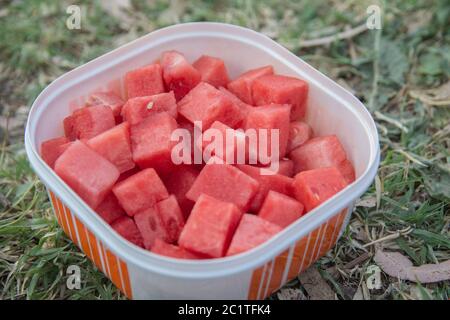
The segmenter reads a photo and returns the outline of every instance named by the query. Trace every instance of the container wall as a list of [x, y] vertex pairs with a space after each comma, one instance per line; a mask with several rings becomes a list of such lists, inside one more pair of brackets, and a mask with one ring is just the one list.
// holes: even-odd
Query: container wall
[[140, 299], [248, 299], [253, 300], [266, 298], [315, 262], [334, 246], [344, 226], [344, 222], [349, 210], [345, 209], [298, 241], [292, 246], [265, 264], [253, 270], [235, 274], [231, 276], [212, 279], [186, 279], [152, 274], [143, 269], [128, 263], [120, 258], [91, 232], [52, 191], [48, 188], [48, 194], [52, 204], [58, 223], [66, 234], [95, 265], [102, 272], [129, 298]]
[[[190, 299], [260, 299], [267, 296], [313, 263], [333, 246], [350, 217], [352, 203], [365, 189], [373, 179], [378, 159], [378, 142], [373, 121], [360, 103], [336, 84], [271, 40], [250, 30], [227, 25], [206, 23], [175, 26], [152, 33], [93, 61], [61, 77], [44, 90], [33, 105], [27, 125], [25, 141], [30, 162], [43, 182], [49, 186], [49, 194], [58, 222], [67, 234], [93, 262], [128, 298], [143, 299], [162, 299], [167, 298]], [[353, 184], [353, 193], [332, 200], [334, 207], [320, 207], [305, 219], [295, 224], [275, 241], [270, 249], [263, 248], [252, 256], [239, 257], [239, 264], [228, 261], [218, 263], [224, 271], [230, 266], [239, 271], [225, 272], [219, 276], [210, 276], [215, 270], [210, 267], [190, 268], [183, 278], [175, 272], [162, 272], [168, 270], [186, 271], [178, 262], [163, 261], [145, 252], [138, 252], [117, 235], [67, 188], [42, 161], [36, 154], [42, 141], [59, 136], [63, 134], [62, 120], [76, 108], [81, 107], [89, 95], [95, 91], [112, 90], [124, 97], [123, 78], [127, 71], [154, 62], [162, 52], [173, 48], [184, 53], [191, 62], [202, 53], [222, 57], [226, 63], [232, 78], [249, 68], [272, 64], [278, 73], [297, 76], [306, 80], [310, 85], [307, 119], [317, 135], [336, 134], [343, 144], [360, 180]]]
[[114, 284], [118, 288], [129, 298], [133, 298], [131, 283], [127, 262], [116, 256], [104, 243], [100, 241], [90, 229], [82, 223], [60, 199], [56, 196], [54, 192], [47, 188], [49, 197], [51, 201], [55, 215], [59, 224], [65, 233], [86, 255], [95, 265], [98, 269], [106, 275]]

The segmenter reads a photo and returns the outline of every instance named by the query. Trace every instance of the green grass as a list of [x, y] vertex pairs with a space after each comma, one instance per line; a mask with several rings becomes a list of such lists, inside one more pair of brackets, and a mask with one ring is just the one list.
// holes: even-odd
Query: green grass
[[[359, 290], [367, 299], [448, 299], [450, 295], [450, 282], [422, 285], [383, 276], [381, 290], [368, 290], [365, 286], [367, 268], [375, 263], [369, 258], [348, 270], [345, 265], [365, 253], [373, 255], [376, 246], [367, 244], [399, 230], [410, 229], [394, 240], [381, 242], [384, 248], [403, 252], [417, 265], [439, 262], [450, 259], [450, 106], [429, 105], [413, 97], [412, 92], [435, 88], [449, 81], [450, 71], [450, 31], [448, 27], [450, 8], [448, 1], [407, 0], [385, 1], [382, 30], [367, 31], [355, 37], [312, 48], [301, 48], [301, 40], [323, 37], [363, 23], [366, 18], [366, 8], [373, 2], [352, 0], [338, 1], [235, 1], [226, 2], [203, 1], [184, 2], [180, 1], [134, 1], [128, 16], [116, 18], [107, 15], [98, 2], [77, 1], [83, 7], [82, 30], [68, 30], [65, 26], [67, 1], [5, 1], [0, 7], [0, 299], [123, 299], [118, 291], [67, 238], [57, 224], [44, 188], [29, 166], [23, 147], [23, 127], [28, 107], [37, 95], [50, 81], [67, 71], [122, 44], [163, 26], [186, 21], [222, 21], [245, 26], [264, 32], [349, 89], [369, 108], [377, 123], [381, 141], [382, 159], [376, 181], [364, 195], [366, 206], [357, 206], [348, 228], [336, 247], [316, 263], [319, 270], [340, 299], [352, 299]], [[82, 271], [81, 290], [68, 290], [66, 269], [70, 265], [79, 265]], [[288, 286], [296, 288], [299, 284], [295, 281]]]

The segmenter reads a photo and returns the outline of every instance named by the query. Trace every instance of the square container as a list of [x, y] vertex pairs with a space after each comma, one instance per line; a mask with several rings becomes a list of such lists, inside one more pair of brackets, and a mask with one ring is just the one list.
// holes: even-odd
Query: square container
[[[49, 85], [35, 101], [30, 111], [25, 134], [25, 147], [30, 162], [35, 171], [47, 188], [58, 222], [65, 232], [95, 264], [128, 298], [143, 299], [261, 299], [266, 297], [302, 272], [334, 246], [347, 224], [353, 208], [353, 203], [371, 184], [378, 168], [380, 151], [375, 123], [364, 105], [350, 93], [280, 45], [264, 35], [242, 27], [218, 23], [187, 23], [158, 30], [119, 48], [65, 74]], [[181, 51], [191, 62], [204, 53], [224, 59], [232, 78], [249, 69], [269, 64], [274, 66], [276, 73], [298, 77], [308, 82], [310, 87], [306, 120], [312, 127], [316, 135], [336, 134], [343, 144], [349, 159], [354, 165], [357, 177], [356, 181], [327, 201], [301, 218], [267, 242], [245, 253], [236, 256], [202, 261], [185, 261], [160, 256], [135, 246], [121, 237], [76, 195], [44, 162], [39, 155], [40, 143], [48, 139], [63, 135], [62, 120], [74, 109], [82, 105], [90, 94], [99, 90], [111, 90], [124, 97], [123, 79], [126, 72], [153, 62], [159, 58], [162, 52], [173, 49]]]

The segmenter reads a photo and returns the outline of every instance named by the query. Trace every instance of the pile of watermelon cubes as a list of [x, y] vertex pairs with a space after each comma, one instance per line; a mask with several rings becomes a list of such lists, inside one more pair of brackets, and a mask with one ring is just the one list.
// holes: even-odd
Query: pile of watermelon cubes
[[[107, 223], [122, 237], [138, 246], [164, 256], [185, 259], [208, 259], [235, 255], [254, 248], [272, 237], [344, 188], [355, 179], [354, 169], [336, 135], [314, 137], [313, 130], [304, 120], [307, 106], [308, 84], [303, 80], [274, 73], [273, 66], [265, 66], [245, 72], [235, 79], [230, 81], [224, 61], [219, 58], [203, 55], [191, 65], [178, 51], [163, 52], [161, 59], [156, 63], [128, 72], [124, 78], [127, 100], [111, 92], [99, 92], [91, 95], [84, 106], [76, 110], [63, 121], [65, 135], [43, 142], [41, 146], [41, 158]], [[261, 174], [262, 163], [232, 163], [216, 161], [221, 155], [193, 164], [174, 164], [170, 156], [175, 143], [170, 138], [174, 129], [183, 128], [192, 133], [199, 122], [203, 132], [213, 128], [224, 131], [236, 129], [235, 140], [240, 137], [238, 129], [279, 129], [279, 154], [277, 171], [270, 174]], [[192, 141], [203, 150], [207, 141]]]

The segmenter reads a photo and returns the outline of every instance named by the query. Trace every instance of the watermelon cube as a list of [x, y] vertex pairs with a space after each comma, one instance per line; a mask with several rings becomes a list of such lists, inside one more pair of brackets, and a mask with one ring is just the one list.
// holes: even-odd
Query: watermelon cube
[[66, 150], [69, 145], [68, 144], [70, 141], [65, 137], [59, 137], [42, 142], [41, 147], [41, 156], [44, 161], [51, 167], [53, 168], [55, 162], [58, 157]]
[[301, 121], [294, 121], [290, 123], [290, 127], [288, 144], [287, 151], [288, 153], [300, 146], [312, 138], [313, 134], [312, 128], [305, 122]]
[[216, 158], [211, 158], [210, 162], [208, 162], [202, 170], [192, 186], [185, 196], [192, 201], [197, 201], [201, 194], [205, 194], [216, 198], [220, 200], [233, 203], [243, 211], [246, 211], [249, 207], [252, 200], [256, 194], [259, 188], [259, 183], [254, 179], [232, 165], [213, 163], [216, 162]]
[[337, 166], [346, 159], [346, 154], [344, 149], [338, 138], [334, 135], [326, 136], [313, 138], [291, 152], [290, 157], [294, 162], [294, 172], [296, 173], [307, 170], [319, 168]]
[[144, 210], [153, 207], [158, 202], [167, 198], [169, 195], [163, 183], [156, 172], [152, 167], [139, 172], [128, 178], [118, 183], [114, 186], [113, 191], [120, 204], [125, 210], [129, 216], [133, 216]]
[[175, 243], [177, 242], [182, 229], [183, 229], [185, 220], [183, 214], [176, 198], [174, 195], [170, 195], [168, 198], [161, 201], [156, 204], [156, 207], [160, 216], [167, 234], [167, 242], [171, 243]]
[[251, 203], [250, 210], [251, 212], [256, 213], [260, 210], [261, 206], [269, 191], [272, 190], [289, 196], [293, 195], [292, 185], [293, 179], [289, 177], [283, 175], [277, 174], [268, 174], [261, 171], [265, 169], [249, 165], [245, 165], [237, 164], [237, 168], [258, 182], [259, 186], [258, 190]]
[[222, 86], [226, 86], [229, 81], [228, 73], [225, 64], [223, 60], [218, 58], [205, 55], [203, 55], [193, 63], [193, 67], [198, 70], [201, 76], [201, 81], [206, 82], [217, 88]]
[[76, 141], [56, 160], [54, 168], [55, 172], [91, 207], [95, 209], [104, 199], [111, 189], [119, 176], [119, 172], [115, 166], [107, 160], [88, 147], [82, 141]]
[[118, 96], [112, 92], [99, 92], [92, 94], [88, 99], [86, 105], [88, 106], [92, 106], [101, 105], [110, 107], [112, 110], [117, 124], [117, 120], [120, 120], [120, 116], [122, 107], [125, 103], [122, 98]]
[[134, 216], [136, 224], [141, 233], [144, 240], [144, 247], [149, 250], [152, 248], [156, 239], [160, 239], [168, 243], [176, 243], [184, 226], [184, 218], [175, 196], [171, 195], [170, 197], [159, 202], [154, 206], [144, 210]]
[[131, 126], [130, 133], [133, 157], [133, 160], [138, 164], [140, 168], [146, 168], [150, 167], [154, 168], [161, 173], [168, 171], [174, 165], [171, 156], [172, 148], [176, 142], [171, 140], [171, 136], [173, 132], [178, 126], [176, 120], [166, 112], [162, 112], [146, 118], [137, 124]]
[[291, 113], [291, 120], [297, 120], [303, 118], [306, 113], [306, 102], [308, 94], [308, 85], [306, 81], [291, 77], [279, 75], [268, 75], [258, 78], [253, 82], [252, 89], [252, 94], [254, 105], [266, 105], [271, 103], [284, 104], [289, 104], [292, 106]]
[[267, 166], [260, 166], [260, 168], [262, 168], [273, 171], [277, 174], [283, 175], [289, 177], [293, 177], [294, 173], [294, 164], [292, 160], [285, 158], [274, 162]]
[[[255, 129], [257, 134], [258, 148], [252, 148], [253, 157], [257, 159], [259, 163], [267, 164], [267, 160], [263, 159], [268, 155], [271, 159], [276, 155], [271, 152], [277, 150], [279, 154], [278, 160], [285, 156], [289, 137], [289, 123], [290, 105], [281, 105], [271, 104], [273, 105], [262, 106], [253, 108], [248, 112], [245, 127], [246, 131], [249, 129]], [[272, 130], [278, 130], [279, 138], [272, 147]], [[267, 146], [266, 150], [260, 148], [261, 144]]]
[[155, 239], [154, 243], [151, 249], [152, 252], [157, 254], [173, 258], [184, 259], [202, 259], [203, 257], [202, 255], [196, 254], [185, 249], [175, 245], [169, 244], [158, 238], [156, 239]]
[[127, 240], [136, 245], [140, 247], [143, 247], [143, 240], [139, 230], [138, 229], [134, 221], [130, 218], [126, 216], [122, 217], [121, 217], [114, 222], [111, 226], [114, 230]]
[[168, 51], [163, 53], [161, 60], [161, 65], [163, 69], [163, 76], [166, 87], [169, 91], [173, 91], [177, 102], [181, 99], [201, 81], [201, 75], [185, 58], [182, 54], [176, 51]]
[[120, 182], [127, 179], [128, 178], [137, 173], [140, 171], [139, 167], [135, 166], [134, 168], [122, 173], [119, 177], [116, 183]]
[[126, 214], [124, 210], [120, 205], [117, 199], [111, 191], [105, 198], [97, 207], [95, 210], [99, 216], [100, 216], [109, 224], [111, 224], [119, 218], [125, 216], [126, 216]]
[[136, 97], [145, 96], [149, 96], [165, 92], [164, 85], [162, 74], [162, 70], [160, 64], [152, 64], [129, 72], [125, 76], [125, 85], [127, 93], [129, 99]]
[[254, 107], [246, 103], [241, 100], [235, 95], [225, 88], [220, 86], [219, 91], [220, 91], [230, 99], [240, 110], [242, 115], [243, 121], [243, 122], [237, 125], [237, 127], [241, 127], [243, 125], [248, 113], [248, 112]]
[[218, 258], [224, 256], [229, 245], [230, 241], [242, 215], [241, 211], [233, 204], [228, 202], [224, 202], [204, 194], [202, 194], [198, 199], [180, 236], [179, 241], [180, 246], [188, 250], [213, 258]]
[[232, 101], [224, 94], [209, 84], [201, 82], [184, 97], [178, 104], [178, 110], [180, 114], [193, 123], [196, 121], [201, 121], [203, 131], [210, 127], [214, 121], [219, 121], [233, 128], [238, 124], [242, 122], [242, 115], [239, 107], [232, 103]]
[[244, 214], [236, 230], [226, 255], [229, 256], [241, 253], [258, 246], [271, 238], [283, 229], [281, 227], [252, 214]]
[[123, 107], [122, 112], [123, 119], [128, 122], [132, 125], [136, 124], [140, 122], [147, 117], [156, 113], [165, 112], [169, 113], [172, 117], [177, 118], [177, 106], [175, 97], [172, 91], [168, 93], [162, 93], [150, 96], [137, 97], [129, 99]]
[[347, 182], [339, 171], [339, 170], [334, 167], [327, 168], [322, 168], [299, 172], [295, 177], [293, 185], [295, 198], [305, 206], [306, 212], [308, 212], [327, 200], [347, 186]]
[[252, 86], [254, 81], [260, 77], [267, 75], [273, 75], [273, 66], [265, 66], [259, 68], [250, 70], [242, 74], [236, 79], [228, 83], [227, 88], [230, 91], [239, 98], [239, 99], [248, 104], [253, 105], [252, 90]]
[[[219, 121], [215, 121], [199, 138], [196, 142], [198, 148], [203, 151], [205, 155], [215, 156], [219, 157], [227, 163], [232, 164], [240, 162], [244, 164], [248, 156], [247, 139], [243, 131], [233, 129]], [[210, 157], [208, 157], [204, 160], [207, 162]]]
[[115, 165], [121, 174], [135, 167], [132, 157], [130, 138], [129, 132], [130, 128], [129, 123], [125, 122], [108, 130], [88, 140], [87, 145], [92, 149]]
[[199, 173], [196, 169], [191, 166], [183, 165], [178, 165], [173, 168], [169, 173], [162, 177], [164, 183], [169, 193], [175, 195], [183, 213], [185, 220], [186, 220], [190, 213], [194, 204], [194, 202], [186, 197], [186, 194], [192, 186], [197, 177]]
[[288, 177], [292, 177], [294, 174], [294, 164], [292, 160], [288, 159], [280, 159], [278, 163], [278, 170], [275, 172], [277, 173]]
[[348, 184], [349, 184], [355, 181], [355, 172], [354, 168], [352, 164], [349, 160], [345, 159], [345, 160], [338, 164], [336, 168], [340, 171], [343, 176]]
[[164, 241], [168, 241], [168, 234], [157, 208], [155, 206], [146, 209], [142, 211], [134, 216], [134, 220], [142, 236], [143, 240], [144, 248], [150, 250], [154, 244], [156, 239], [160, 239]]
[[304, 207], [301, 203], [294, 199], [283, 194], [279, 193], [275, 191], [269, 191], [264, 201], [258, 214], [259, 217], [273, 223], [279, 225], [282, 229], [294, 222], [302, 216], [304, 211]]
[[65, 118], [63, 122], [65, 134], [70, 140], [83, 139], [89, 139], [115, 126], [115, 120], [113, 112], [110, 107], [102, 105], [95, 105], [97, 106], [87, 107], [75, 110], [72, 115]]

